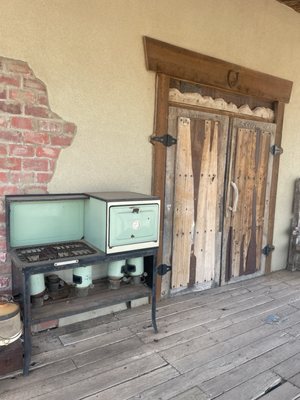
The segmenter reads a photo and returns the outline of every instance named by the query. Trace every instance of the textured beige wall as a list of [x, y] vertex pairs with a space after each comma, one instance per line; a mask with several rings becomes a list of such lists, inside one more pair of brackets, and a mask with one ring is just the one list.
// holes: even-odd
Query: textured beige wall
[[37, 76], [47, 84], [52, 109], [64, 118], [77, 124], [78, 132], [72, 146], [62, 152], [50, 188], [50, 192], [66, 192], [127, 189], [133, 191], [150, 192], [151, 180], [151, 146], [148, 142], [153, 126], [155, 76], [145, 69], [142, 35], [146, 35], [228, 61], [295, 81], [291, 102], [286, 108], [283, 145], [285, 151], [281, 160], [279, 186], [276, 215], [274, 269], [285, 267], [287, 254], [287, 240], [294, 179], [300, 175], [300, 134], [300, 15], [273, 0], [46, 0], [1, 0], [0, 55], [28, 61]]

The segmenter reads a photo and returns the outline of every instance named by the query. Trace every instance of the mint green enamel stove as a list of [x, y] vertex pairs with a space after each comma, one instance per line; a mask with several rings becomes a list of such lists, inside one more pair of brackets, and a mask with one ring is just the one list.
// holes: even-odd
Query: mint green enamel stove
[[9, 207], [7, 211], [7, 215], [9, 230], [9, 247], [13, 248], [62, 242], [74, 241], [83, 239], [104, 253], [109, 254], [158, 247], [159, 243], [160, 200], [156, 197], [132, 192], [97, 192], [99, 193], [29, 196], [9, 196]]
[[[121, 260], [122, 267], [126, 261], [126, 266], [134, 264], [134, 270], [130, 268], [130, 279], [135, 280], [142, 273], [144, 257], [148, 257], [152, 265], [151, 310], [151, 320], [154, 329], [157, 333], [156, 316], [156, 262], [159, 233], [159, 198], [135, 193], [113, 192], [107, 193], [5, 196], [7, 246], [12, 262], [12, 271], [13, 295], [20, 295], [23, 311], [24, 335], [24, 355], [23, 374], [28, 376], [31, 360], [31, 352], [32, 344], [31, 325], [45, 320], [44, 309], [32, 309], [30, 296], [43, 293], [44, 286], [43, 275], [72, 269], [79, 285], [78, 289], [84, 292], [90, 287], [92, 279], [91, 268], [100, 268], [101, 264]], [[81, 312], [83, 303], [86, 311], [94, 310], [97, 306], [104, 307], [101, 293], [91, 301], [83, 299], [61, 310], [60, 302], [47, 304], [47, 318], [56, 319]], [[148, 289], [138, 284], [133, 290], [125, 290], [124, 297], [128, 302], [149, 295]], [[107, 305], [116, 304], [120, 297], [107, 295]], [[120, 279], [123, 273], [119, 266], [115, 267]], [[127, 264], [129, 259], [132, 264]]]

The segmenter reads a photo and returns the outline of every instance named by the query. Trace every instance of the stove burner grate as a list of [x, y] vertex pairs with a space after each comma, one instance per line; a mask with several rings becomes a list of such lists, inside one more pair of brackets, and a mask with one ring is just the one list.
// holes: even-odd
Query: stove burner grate
[[95, 250], [86, 244], [82, 242], [69, 242], [67, 243], [59, 243], [43, 245], [34, 246], [25, 248], [17, 248], [16, 253], [18, 257], [22, 262], [29, 263], [45, 261], [61, 259], [72, 257], [84, 256], [94, 254], [97, 252]]

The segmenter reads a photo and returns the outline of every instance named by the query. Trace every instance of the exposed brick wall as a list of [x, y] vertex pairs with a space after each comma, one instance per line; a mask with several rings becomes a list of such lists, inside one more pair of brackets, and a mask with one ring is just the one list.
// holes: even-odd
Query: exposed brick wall
[[62, 149], [71, 145], [76, 131], [75, 124], [65, 121], [52, 111], [49, 105], [46, 85], [36, 77], [26, 62], [0, 57], [0, 293], [9, 293], [11, 289], [11, 267], [9, 258], [6, 251], [5, 222], [5, 209], [4, 196], [12, 194], [30, 194], [47, 193], [47, 186], [54, 173], [57, 160]]

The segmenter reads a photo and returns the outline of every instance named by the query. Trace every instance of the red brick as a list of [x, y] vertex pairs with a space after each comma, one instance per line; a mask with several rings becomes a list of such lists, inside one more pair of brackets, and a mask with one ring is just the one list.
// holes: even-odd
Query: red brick
[[0, 213], [0, 221], [1, 223], [6, 221], [5, 214], [4, 213]]
[[6, 130], [8, 131], [1, 131], [0, 129], [0, 139], [1, 141], [12, 142], [20, 142], [21, 138], [21, 134], [18, 132], [13, 132]]
[[38, 120], [38, 129], [41, 131], [55, 133], [62, 133], [62, 124], [61, 122], [57, 122], [50, 120]]
[[38, 147], [36, 150], [36, 155], [39, 157], [55, 158], [54, 159], [58, 158], [60, 151], [61, 150], [57, 148], [45, 147]]
[[14, 170], [20, 170], [21, 168], [21, 159], [19, 158], [11, 157], [8, 157], [4, 158], [0, 158], [0, 167], [1, 169]]
[[48, 160], [39, 158], [40, 159], [26, 159], [22, 160], [23, 168], [24, 170], [41, 171], [48, 171]]
[[52, 173], [54, 172], [56, 165], [57, 160], [51, 159], [53, 160], [49, 159], [49, 170], [53, 172]]
[[34, 172], [12, 172], [11, 170], [10, 175], [10, 183], [15, 184], [21, 184], [26, 185], [31, 184], [35, 182], [35, 176]]
[[0, 186], [0, 195], [10, 195], [19, 194], [20, 192], [20, 190], [15, 186], [11, 185], [7, 185], [5, 186]]
[[18, 89], [10, 89], [9, 92], [9, 99], [15, 100], [27, 103], [34, 103], [36, 99], [36, 98], [35, 94], [31, 91], [27, 91]]
[[21, 114], [21, 105], [19, 104], [10, 103], [2, 101], [0, 101], [0, 111], [12, 114]]
[[35, 89], [45, 92], [46, 92], [46, 86], [43, 82], [38, 79], [29, 79], [25, 78], [23, 84], [24, 88], [28, 88]]
[[23, 135], [23, 139], [25, 143], [40, 144], [49, 144], [49, 135], [46, 133], [25, 132], [24, 132]]
[[9, 177], [8, 173], [2, 172], [0, 172], [0, 182], [3, 183], [8, 183], [9, 181]]
[[4, 238], [0, 238], [0, 251], [6, 251], [6, 240]]
[[33, 128], [33, 122], [31, 118], [17, 117], [12, 117], [11, 122], [12, 127], [15, 128], [21, 129], [32, 130]]
[[9, 154], [12, 155], [23, 157], [33, 157], [35, 152], [33, 146], [25, 145], [21, 146], [23, 145], [10, 144], [12, 145], [9, 145]]
[[[6, 262], [2, 263], [1, 261], [0, 266], [1, 275], [2, 274], [11, 274], [11, 262]], [[1, 254], [7, 254], [5, 253], [7, 252], [4, 252], [0, 253], [0, 257], [1, 259]]]
[[47, 98], [47, 96], [43, 94], [39, 94], [38, 96], [37, 103], [41, 105], [48, 106], [49, 106], [48, 96]]
[[0, 76], [0, 84], [4, 84], [4, 85], [20, 87], [20, 78], [1, 73]]
[[7, 289], [11, 288], [11, 275], [5, 274], [4, 276], [4, 274], [0, 276], [0, 290]]
[[7, 153], [7, 146], [2, 144], [0, 144], [0, 155], [6, 155]]
[[2, 267], [5, 262], [6, 264], [7, 258], [7, 253], [5, 252], [0, 252], [0, 260], [1, 266], [0, 266], [2, 274], [3, 272], [3, 271], [1, 267]]
[[4, 237], [5, 239], [6, 235], [6, 228], [5, 224], [1, 224], [0, 227], [0, 237]]
[[71, 145], [73, 138], [72, 136], [51, 136], [51, 145], [58, 146], [66, 147]]
[[8, 126], [8, 116], [1, 116], [0, 119], [0, 127], [2, 127], [7, 128]]
[[6, 89], [0, 89], [0, 99], [6, 99], [7, 95], [6, 97]]
[[49, 183], [53, 175], [53, 171], [52, 173], [37, 173], [36, 179], [37, 177], [37, 183]]
[[76, 125], [74, 123], [68, 122], [64, 124], [64, 133], [66, 133], [75, 134], [77, 129]]
[[43, 107], [27, 106], [25, 108], [25, 114], [28, 115], [45, 118], [51, 117], [51, 111], [47, 108]]
[[17, 60], [7, 60], [6, 63], [6, 67], [9, 72], [13, 72], [18, 73], [25, 75], [29, 75], [32, 74], [32, 71], [28, 64], [26, 62]]

